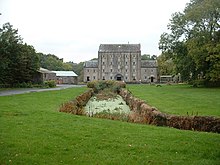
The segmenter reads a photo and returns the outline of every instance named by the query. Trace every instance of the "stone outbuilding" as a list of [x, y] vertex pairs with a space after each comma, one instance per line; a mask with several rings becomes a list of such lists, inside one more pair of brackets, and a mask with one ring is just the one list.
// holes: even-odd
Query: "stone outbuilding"
[[56, 74], [56, 78], [57, 84], [78, 84], [78, 75], [72, 71], [51, 71], [54, 72]]
[[34, 75], [33, 78], [33, 82], [36, 83], [42, 83], [46, 81], [55, 80], [56, 82], [56, 73], [53, 72], [44, 68], [40, 68]]

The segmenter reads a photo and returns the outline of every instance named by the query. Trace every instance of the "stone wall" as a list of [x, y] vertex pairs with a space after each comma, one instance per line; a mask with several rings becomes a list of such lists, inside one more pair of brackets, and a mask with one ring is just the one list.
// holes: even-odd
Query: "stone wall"
[[128, 105], [132, 111], [130, 115], [129, 116], [129, 120], [130, 122], [141, 123], [150, 124], [160, 126], [167, 126], [180, 129], [189, 130], [203, 131], [210, 132], [215, 132], [220, 133], [220, 118], [204, 116], [183, 116], [171, 115], [163, 113], [162, 113], [155, 108], [150, 106], [144, 101], [140, 99], [136, 98], [128, 91], [124, 89], [121, 89], [120, 93], [119, 93]]

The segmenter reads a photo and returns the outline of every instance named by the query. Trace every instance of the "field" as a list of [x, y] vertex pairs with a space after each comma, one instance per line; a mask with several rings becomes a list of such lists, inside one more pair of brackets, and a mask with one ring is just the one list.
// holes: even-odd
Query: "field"
[[[72, 99], [87, 89], [84, 87], [80, 88], [73, 88], [56, 91], [41, 92], [9, 96], [0, 97], [0, 164], [102, 164], [198, 164], [219, 164], [220, 160], [220, 135], [213, 133], [186, 131], [170, 128], [128, 123], [124, 122], [92, 118], [79, 116], [58, 112], [59, 106], [64, 102]], [[172, 86], [163, 87], [130, 85], [128, 87], [133, 94], [147, 101], [151, 104], [166, 112], [169, 110], [173, 113], [182, 114], [186, 112], [179, 111], [175, 108], [169, 109], [171, 103], [168, 104], [168, 92], [173, 95], [175, 102], [181, 95], [181, 88], [186, 92], [182, 92], [185, 105], [190, 108], [191, 100], [193, 95], [205, 97], [214, 105], [210, 105], [207, 113], [205, 108], [198, 113], [204, 115], [208, 114], [216, 116], [220, 116], [218, 110], [209, 110], [216, 106], [219, 107], [219, 102], [212, 101], [219, 98], [219, 89], [192, 89], [185, 86], [178, 87]], [[180, 102], [173, 105], [180, 108]], [[206, 108], [204, 101], [199, 102]], [[211, 101], [210, 96], [216, 96]], [[187, 91], [196, 93], [190, 94]]]
[[132, 92], [133, 95], [146, 101], [148, 104], [157, 108], [162, 112], [171, 114], [184, 115], [192, 115], [211, 116], [215, 116], [220, 117], [220, 88], [193, 88], [188, 85], [162, 85], [162, 87], [159, 87], [147, 85], [128, 85], [128, 89]]

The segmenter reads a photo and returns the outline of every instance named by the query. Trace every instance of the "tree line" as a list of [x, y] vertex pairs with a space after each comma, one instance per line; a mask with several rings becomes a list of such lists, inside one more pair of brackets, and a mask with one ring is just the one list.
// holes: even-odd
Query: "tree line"
[[[159, 49], [162, 50], [162, 54], [158, 57], [157, 56], [159, 71], [159, 75], [181, 75], [182, 81], [197, 84], [202, 84], [208, 86], [220, 86], [220, 0], [191, 0], [186, 6], [183, 12], [177, 12], [173, 14], [168, 25], [168, 32], [163, 33], [160, 38], [159, 45]], [[83, 69], [84, 61], [78, 64], [71, 62], [63, 62], [63, 59], [59, 59], [56, 55], [50, 54], [37, 53], [33, 46], [24, 43], [18, 32], [11, 24], [6, 22], [0, 30], [0, 84], [8, 84], [11, 86], [18, 83], [27, 82], [31, 82], [34, 73], [41, 67], [51, 70], [72, 70], [79, 75], [79, 81], [83, 81]], [[142, 55], [142, 59], [156, 59], [156, 56]]]
[[160, 38], [159, 45], [159, 49], [162, 50], [162, 54], [158, 57], [158, 61], [160, 69], [163, 74], [176, 74], [180, 73], [183, 81], [192, 82], [197, 85], [197, 83], [209, 86], [220, 86], [220, 0], [191, 0], [186, 6], [183, 12], [177, 12], [173, 14], [168, 25], [169, 32], [163, 33]]
[[72, 62], [63, 62], [63, 59], [60, 59], [56, 56], [52, 54], [45, 54], [36, 52], [33, 46], [26, 44], [28, 43], [23, 43], [23, 39], [21, 37], [18, 33], [18, 30], [13, 28], [13, 26], [9, 23], [5, 23], [1, 29], [0, 27], [0, 86], [6, 85], [10, 87], [20, 83], [25, 83], [32, 82], [33, 76], [39, 69], [41, 67], [45, 68], [49, 70], [59, 70], [70, 71], [75, 69], [78, 75], [82, 71], [77, 68], [82, 68], [83, 64], [78, 65]]

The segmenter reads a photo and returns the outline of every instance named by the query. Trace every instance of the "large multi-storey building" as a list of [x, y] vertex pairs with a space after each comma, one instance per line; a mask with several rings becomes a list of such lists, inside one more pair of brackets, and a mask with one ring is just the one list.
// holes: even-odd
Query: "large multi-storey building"
[[93, 60], [85, 62], [84, 69], [84, 82], [96, 80], [115, 80], [128, 82], [132, 83], [133, 82], [157, 82], [157, 60], [141, 60], [141, 44], [101, 44], [99, 48], [98, 55], [98, 60]]

